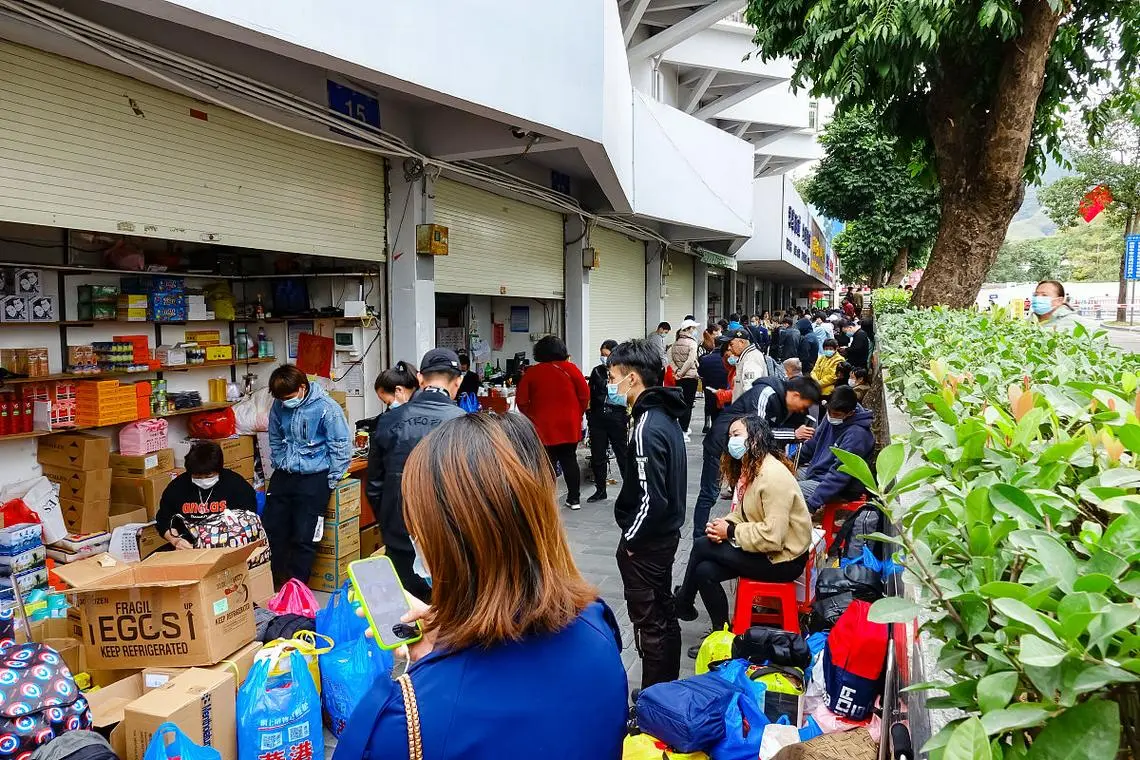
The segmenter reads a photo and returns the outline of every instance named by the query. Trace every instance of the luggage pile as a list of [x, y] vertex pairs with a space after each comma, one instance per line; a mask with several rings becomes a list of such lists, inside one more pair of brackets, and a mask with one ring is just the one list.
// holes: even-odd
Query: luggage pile
[[322, 608], [305, 585], [292, 580], [260, 607], [250, 587], [250, 555], [259, 548], [253, 546], [164, 552], [130, 564], [103, 553], [59, 567], [56, 583], [69, 585], [65, 596], [75, 603], [60, 616], [36, 621], [20, 606], [0, 613], [0, 724], [5, 742], [0, 751], [21, 760], [169, 760], [319, 760], [325, 756], [325, 727], [339, 737], [357, 704], [369, 694], [368, 685], [391, 674], [394, 658], [364, 634], [368, 624], [356, 614], [349, 583], [335, 591]]
[[755, 625], [743, 632], [715, 631], [704, 640], [694, 677], [652, 686], [638, 693], [623, 754], [624, 760], [687, 758], [697, 760], [818, 760], [841, 757], [847, 760], [870, 760], [878, 756], [882, 695], [888, 652], [889, 626], [868, 620], [871, 603], [883, 596], [887, 579], [902, 568], [893, 561], [887, 544], [867, 537], [886, 530], [885, 516], [871, 504], [852, 514], [840, 529], [815, 580], [811, 615], [800, 632]]

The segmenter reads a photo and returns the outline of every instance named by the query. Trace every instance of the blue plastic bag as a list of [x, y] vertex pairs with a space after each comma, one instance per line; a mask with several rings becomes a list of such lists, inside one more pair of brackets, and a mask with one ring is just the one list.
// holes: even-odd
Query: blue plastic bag
[[758, 757], [763, 739], [764, 729], [770, 722], [748, 693], [737, 693], [724, 715], [724, 738], [710, 750], [711, 760], [754, 760]]
[[[172, 760], [176, 758], [180, 760], [221, 760], [219, 751], [211, 747], [202, 747], [196, 744], [179, 729], [174, 723], [167, 722], [160, 725], [153, 735], [146, 749], [143, 760]], [[166, 742], [169, 737], [171, 742]]]
[[714, 670], [717, 675], [735, 685], [742, 690], [752, 695], [760, 712], [764, 710], [767, 685], [761, 681], [755, 681], [748, 677], [747, 672], [751, 664], [748, 660], [736, 659], [724, 663]]
[[[300, 760], [304, 758], [319, 760], [324, 757], [323, 731], [321, 717], [320, 696], [303, 656], [295, 650], [291, 650], [283, 657], [288, 657], [288, 668], [280, 675], [270, 676], [270, 669], [280, 664], [278, 657], [267, 658], [256, 662], [237, 695], [238, 741], [238, 760]], [[143, 760], [157, 760], [148, 756]]]
[[729, 708], [742, 693], [738, 686], [711, 672], [681, 680], [655, 684], [641, 691], [635, 706], [636, 721], [640, 730], [664, 742], [679, 752], [705, 751], [721, 742], [725, 735], [725, 716]]
[[355, 606], [349, 598], [351, 584], [347, 584], [333, 593], [325, 607], [319, 611], [316, 620], [317, 630], [332, 638], [335, 643], [331, 651], [320, 655], [321, 691], [325, 722], [331, 732], [339, 738], [360, 700], [377, 678], [389, 678], [394, 663], [393, 656], [365, 636], [367, 622], [355, 614]]

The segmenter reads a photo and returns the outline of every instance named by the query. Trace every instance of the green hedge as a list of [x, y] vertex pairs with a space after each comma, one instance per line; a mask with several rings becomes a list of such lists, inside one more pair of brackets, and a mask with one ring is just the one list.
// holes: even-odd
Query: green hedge
[[910, 306], [911, 292], [900, 288], [882, 288], [872, 291], [871, 298], [872, 307], [876, 317], [903, 312], [907, 310]]
[[[887, 599], [874, 604], [873, 617], [887, 623], [921, 618], [925, 630], [944, 644], [936, 667], [948, 678], [915, 687], [944, 690], [927, 702], [931, 708], [958, 708], [968, 713], [930, 739], [931, 757], [942, 760], [1088, 758], [1113, 758], [1123, 739], [1119, 704], [1140, 679], [1140, 469], [1140, 422], [1137, 417], [1140, 356], [1122, 354], [1080, 327], [1071, 335], [1042, 330], [1023, 321], [963, 311], [938, 309], [906, 312], [877, 319], [886, 388], [911, 417], [913, 431], [884, 450], [877, 461], [877, 485], [861, 462], [847, 461], [848, 470], [872, 485], [903, 535], [889, 540], [902, 545], [909, 587], [920, 589], [919, 600]], [[898, 497], [911, 491], [908, 507]]]

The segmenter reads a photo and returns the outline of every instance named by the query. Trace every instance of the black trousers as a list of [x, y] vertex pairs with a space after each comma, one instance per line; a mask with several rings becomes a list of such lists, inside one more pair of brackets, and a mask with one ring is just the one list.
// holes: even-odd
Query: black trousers
[[721, 411], [717, 403], [717, 397], [715, 392], [705, 388], [704, 393], [704, 404], [705, 426], [710, 427], [714, 424]]
[[699, 378], [690, 378], [677, 380], [677, 385], [681, 388], [686, 407], [686, 409], [679, 421], [682, 431], [688, 433], [699, 382]]
[[678, 679], [680, 670], [681, 634], [671, 589], [673, 567], [680, 536], [674, 535], [639, 545], [633, 556], [627, 551], [624, 540], [620, 542], [617, 551], [617, 563], [623, 582], [625, 598], [634, 633], [635, 644], [642, 661], [642, 688]]
[[309, 474], [300, 474], [276, 470], [271, 477], [262, 521], [272, 552], [271, 568], [275, 581], [280, 584], [292, 577], [307, 585], [315, 558], [318, 541], [314, 539], [319, 521], [323, 519], [331, 493], [327, 471]]
[[764, 553], [748, 552], [727, 542], [715, 543], [704, 536], [694, 541], [684, 581], [679, 592], [681, 602], [691, 603], [698, 591], [712, 621], [713, 631], [722, 630], [731, 620], [727, 597], [722, 585], [723, 581], [741, 577], [753, 580], [771, 582], [790, 582], [800, 577], [805, 569], [808, 557], [807, 553], [791, 561], [773, 564]]
[[624, 408], [610, 405], [603, 411], [589, 413], [587, 418], [590, 438], [591, 462], [596, 488], [600, 491], [606, 491], [608, 474], [608, 453], [612, 449], [618, 469], [624, 481], [628, 444], [628, 416]]
[[560, 465], [567, 487], [567, 504], [580, 504], [580, 472], [577, 457], [577, 443], [568, 443], [549, 446], [545, 446], [552, 468], [556, 462]]
[[424, 602], [430, 604], [431, 600], [431, 587], [426, 580], [414, 572], [415, 549], [398, 549], [387, 547], [385, 553], [392, 562], [395, 570], [403, 588], [409, 593]]

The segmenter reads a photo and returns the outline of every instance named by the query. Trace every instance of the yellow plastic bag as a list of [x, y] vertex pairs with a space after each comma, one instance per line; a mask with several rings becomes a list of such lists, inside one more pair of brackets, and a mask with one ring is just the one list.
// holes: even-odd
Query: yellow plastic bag
[[726, 625], [722, 631], [713, 631], [702, 643], [696, 661], [695, 674], [699, 675], [709, 672], [710, 663], [732, 659], [732, 644], [735, 636]]
[[330, 652], [334, 645], [333, 640], [327, 636], [306, 630], [297, 632], [292, 639], [277, 639], [267, 643], [255, 656], [254, 663], [268, 659], [272, 660], [269, 677], [284, 675], [289, 672], [287, 654], [292, 651], [298, 651], [304, 659], [319, 693], [320, 687], [319, 655]]
[[623, 751], [622, 760], [709, 760], [709, 756], [704, 752], [686, 753], [679, 753], [669, 750], [666, 744], [645, 733], [626, 737], [623, 744]]

